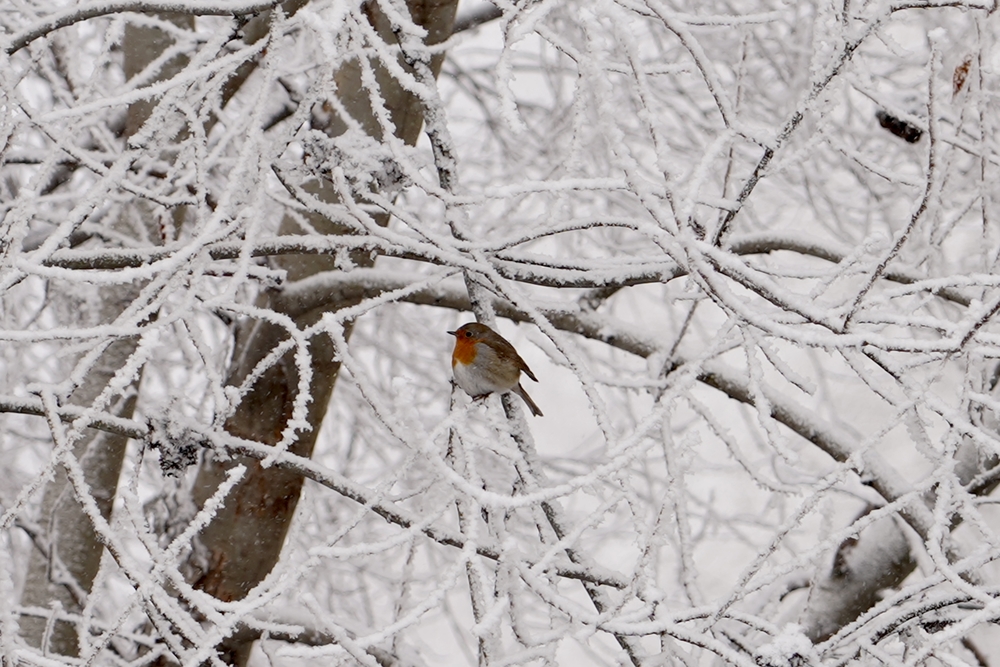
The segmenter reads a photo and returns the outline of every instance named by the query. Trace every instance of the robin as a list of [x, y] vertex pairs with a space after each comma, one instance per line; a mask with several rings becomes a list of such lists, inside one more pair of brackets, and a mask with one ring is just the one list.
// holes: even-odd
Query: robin
[[448, 333], [456, 337], [452, 358], [452, 364], [455, 381], [461, 388], [476, 400], [482, 400], [491, 393], [510, 391], [520, 396], [535, 416], [542, 416], [542, 412], [521, 386], [519, 378], [522, 371], [536, 383], [537, 378], [509, 342], [486, 325], [472, 322]]

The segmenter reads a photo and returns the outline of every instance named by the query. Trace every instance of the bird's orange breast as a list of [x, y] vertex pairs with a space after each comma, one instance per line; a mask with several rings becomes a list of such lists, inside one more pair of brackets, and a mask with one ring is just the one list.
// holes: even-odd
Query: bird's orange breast
[[461, 337], [457, 337], [452, 357], [452, 367], [459, 363], [466, 365], [473, 363], [477, 355], [476, 344], [474, 341]]

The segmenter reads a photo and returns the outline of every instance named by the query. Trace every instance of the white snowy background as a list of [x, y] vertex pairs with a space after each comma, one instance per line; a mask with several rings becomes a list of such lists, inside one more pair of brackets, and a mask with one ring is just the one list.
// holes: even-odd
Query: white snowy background
[[[1000, 477], [998, 134], [1000, 16], [993, 1], [541, 0], [489, 4], [455, 3], [387, 0], [6, 1], [0, 13], [0, 652], [4, 665], [741, 665], [1000, 665], [1000, 520], [992, 493]], [[546, 415], [532, 418], [515, 396], [474, 402], [451, 385], [449, 329], [479, 318], [511, 340], [540, 380], [524, 385]]]

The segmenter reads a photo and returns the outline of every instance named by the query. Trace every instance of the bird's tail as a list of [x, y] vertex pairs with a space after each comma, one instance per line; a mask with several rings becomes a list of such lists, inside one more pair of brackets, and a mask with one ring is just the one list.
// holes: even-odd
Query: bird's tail
[[524, 401], [534, 416], [543, 416], [543, 413], [519, 383], [513, 390], [513, 392], [520, 396]]

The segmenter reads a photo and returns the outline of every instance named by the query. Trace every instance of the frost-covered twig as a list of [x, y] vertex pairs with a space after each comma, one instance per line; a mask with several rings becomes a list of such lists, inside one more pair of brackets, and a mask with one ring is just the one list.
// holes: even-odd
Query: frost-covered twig
[[94, 18], [128, 12], [150, 13], [177, 12], [203, 16], [218, 15], [224, 16], [252, 14], [270, 9], [279, 4], [282, 0], [218, 0], [214, 2], [194, 3], [183, 0], [100, 0], [78, 5], [72, 9], [62, 11], [50, 16], [33, 26], [11, 36], [4, 48], [8, 55], [15, 53], [35, 40], [61, 28]]
[[[215, 445], [226, 451], [260, 460], [273, 456], [275, 466], [295, 471], [365, 506], [392, 523], [408, 529], [416, 529], [442, 544], [461, 548], [465, 546], [464, 538], [447, 530], [424, 524], [418, 517], [388, 501], [372, 502], [374, 494], [358, 484], [306, 459], [287, 453], [276, 453], [271, 447], [223, 433], [205, 431], [200, 434], [206, 447]], [[151, 432], [149, 425], [135, 420], [99, 414], [74, 406], [56, 406], [53, 411], [66, 421], [76, 421], [85, 416], [87, 421], [77, 426], [95, 428], [138, 440], [146, 440]], [[610, 573], [582, 569], [564, 565], [556, 567], [554, 571], [562, 577], [591, 581], [596, 584], [619, 588], [625, 585], [621, 579]], [[45, 409], [40, 400], [0, 397], [0, 412], [11, 412], [28, 415], [45, 416]], [[499, 558], [500, 552], [496, 547], [481, 546], [476, 549], [480, 555], [493, 559]]]

